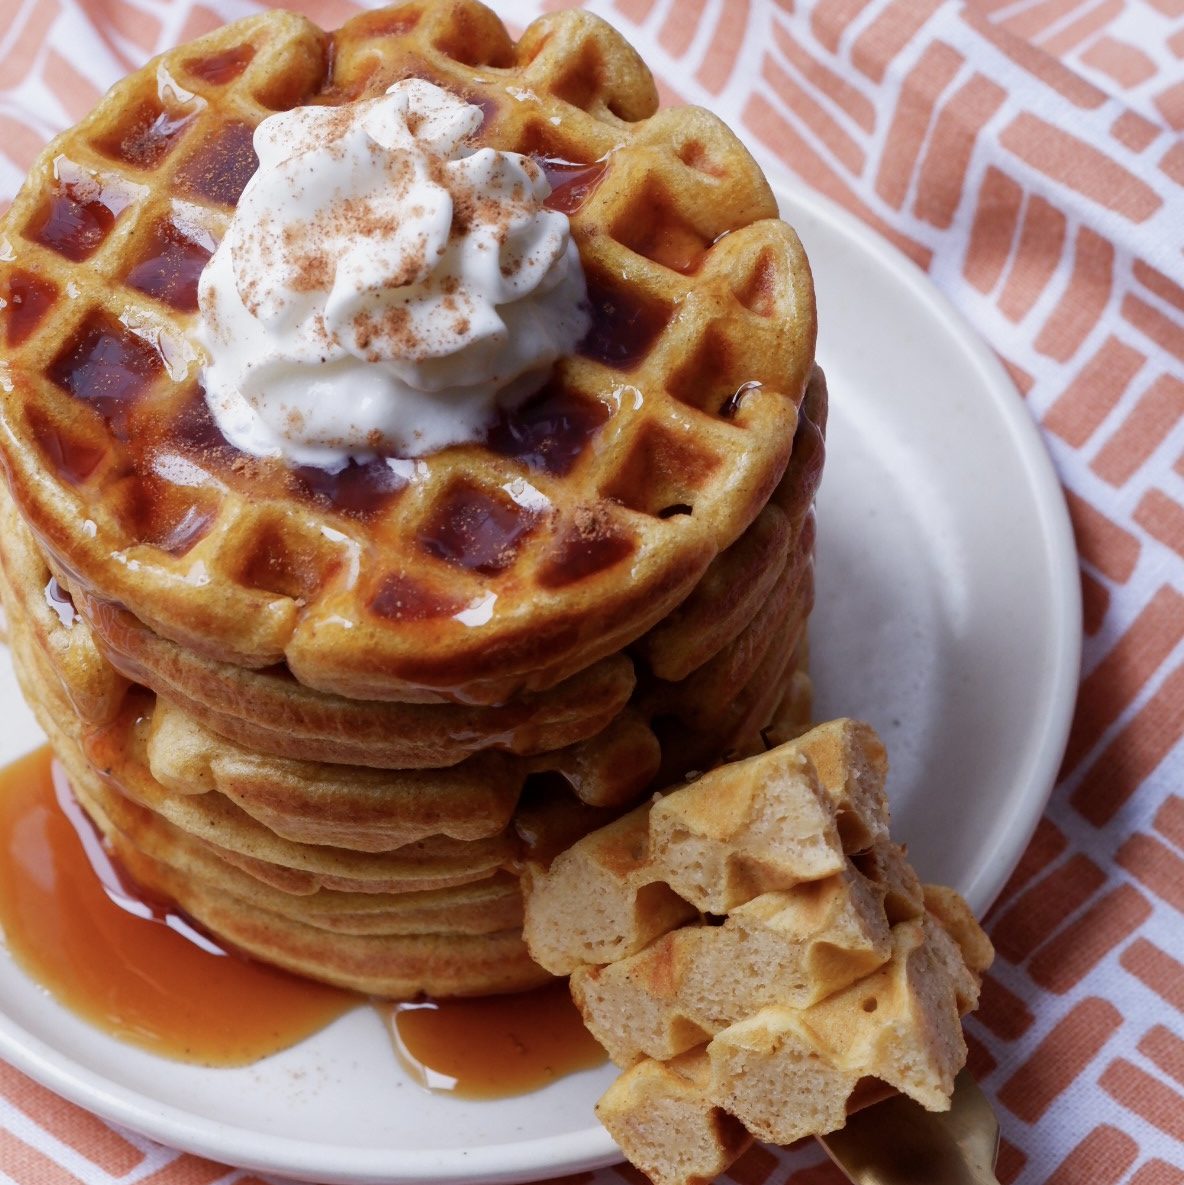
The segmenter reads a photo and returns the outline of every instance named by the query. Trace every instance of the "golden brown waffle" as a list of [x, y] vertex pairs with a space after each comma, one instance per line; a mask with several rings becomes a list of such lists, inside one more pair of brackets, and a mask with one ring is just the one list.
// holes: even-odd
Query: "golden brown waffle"
[[[124, 610], [59, 579], [98, 636], [103, 652], [122, 673], [176, 703], [197, 721], [244, 746], [279, 756], [390, 768], [442, 767], [489, 747], [526, 755], [552, 751], [598, 734], [622, 709], [635, 686], [633, 668], [626, 655], [611, 655], [546, 692], [522, 696], [498, 708], [357, 701], [311, 689], [295, 681], [283, 667], [257, 671], [210, 659], [160, 637]], [[798, 426], [791, 464], [769, 504], [741, 539], [715, 560], [687, 603], [638, 642], [638, 648], [664, 670], [700, 671], [704, 700], [696, 709], [701, 718], [716, 715], [753, 672], [753, 656], [773, 642], [776, 617], [784, 621], [790, 600], [800, 617], [809, 612], [810, 593], [804, 581], [813, 547], [812, 499], [821, 467], [820, 434], [805, 409], [825, 414], [825, 386], [812, 381]], [[673, 694], [661, 678], [647, 695], [648, 715], [677, 714], [698, 731], [684, 713], [696, 692]], [[38, 555], [15, 511], [4, 514], [5, 498], [0, 490], [0, 519], [17, 540], [13, 546]], [[750, 637], [739, 647], [733, 645], [745, 631]], [[654, 655], [645, 649], [653, 638]], [[733, 589], [751, 590], [737, 597]]]
[[[67, 590], [99, 639], [104, 654], [125, 675], [167, 697], [204, 725], [245, 746], [278, 756], [391, 768], [442, 767], [489, 747], [526, 755], [550, 752], [598, 734], [622, 710], [636, 684], [627, 656], [611, 655], [546, 692], [523, 696], [497, 708], [353, 701], [298, 684], [282, 667], [255, 671], [210, 659], [158, 636], [123, 609], [89, 595], [61, 577], [58, 586]], [[698, 672], [704, 700], [694, 707], [694, 690], [675, 693], [663, 680], [650, 684], [648, 713], [715, 715], [754, 671], [754, 655], [767, 649], [791, 606], [800, 617], [810, 612], [807, 575], [813, 544], [813, 519], [807, 510], [792, 536], [790, 517], [771, 502], [744, 536], [715, 561], [691, 599], [696, 604], [681, 620], [661, 623], [651, 635], [663, 630], [658, 646], [666, 668]], [[0, 520], [41, 570], [45, 567], [15, 512], [5, 518], [0, 491]], [[732, 587], [759, 589], [761, 597], [731, 595]], [[812, 497], [813, 483], [797, 487], [800, 496]], [[709, 616], [716, 627], [697, 632], [698, 625]], [[796, 477], [787, 471], [777, 494]]]
[[312, 760], [368, 765], [378, 768], [439, 768], [454, 764], [479, 751], [492, 748], [527, 755], [552, 750], [597, 735], [625, 705], [636, 683], [631, 662], [623, 655], [611, 655], [544, 693], [528, 694], [496, 707], [355, 700], [309, 688], [295, 680], [282, 665], [256, 671], [209, 658], [160, 637], [124, 610], [100, 601], [62, 580], [101, 641], [105, 654], [125, 675], [169, 697], [221, 734], [266, 753]]
[[773, 661], [782, 667], [794, 650], [813, 603], [813, 574], [814, 518], [812, 511], [806, 518], [801, 534], [790, 543], [784, 564], [747, 626], [706, 662], [677, 683], [655, 680], [644, 688], [639, 700], [643, 706], [652, 705], [651, 714], [674, 713], [691, 729], [715, 730], [735, 699], [772, 651]]
[[597, 1104], [596, 1115], [611, 1134], [628, 1160], [645, 1174], [654, 1185], [709, 1185], [731, 1167], [752, 1144], [754, 1139], [739, 1120], [711, 1102], [708, 1092], [711, 1069], [705, 1050], [700, 1048], [665, 1062], [647, 1059], [620, 1076]]
[[[522, 905], [517, 879], [504, 871], [464, 885], [431, 890], [390, 893], [356, 892], [322, 889], [306, 895], [287, 892], [259, 880], [220, 857], [215, 850], [94, 776], [84, 777], [77, 759], [71, 761], [71, 777], [91, 814], [96, 806], [105, 820], [153, 861], [170, 866], [179, 876], [205, 885], [208, 891], [233, 896], [260, 909], [340, 934], [490, 933], [521, 926]], [[74, 745], [73, 751], [81, 760], [81, 751]], [[62, 750], [69, 757], [69, 743]]]
[[[245, 951], [311, 977], [365, 993], [405, 998], [424, 992], [445, 996], [526, 989], [547, 979], [529, 959], [520, 936], [520, 895], [515, 879], [497, 876], [455, 889], [392, 894], [321, 891], [306, 897], [274, 889], [212, 856], [153, 813], [142, 809], [129, 830], [112, 823], [109, 807], [126, 816], [135, 805], [77, 769], [70, 774], [80, 801], [100, 826], [125, 868], [145, 887], [177, 903], [220, 938]], [[161, 847], [172, 857], [165, 861], [154, 854]]]
[[623, 708], [635, 684], [631, 663], [623, 656], [611, 656], [550, 691], [495, 708], [354, 701], [305, 688], [281, 668], [258, 672], [205, 658], [157, 636], [119, 607], [77, 593], [65, 577], [54, 576], [4, 487], [0, 483], [0, 557], [46, 645], [60, 653], [54, 665], [81, 716], [92, 724], [103, 725], [117, 712], [129, 680], [153, 687], [223, 734], [263, 751], [313, 760], [357, 763], [383, 768], [445, 767], [487, 747], [529, 754], [562, 747], [597, 734]]
[[[762, 510], [786, 465], [813, 353], [814, 305], [807, 263], [756, 165], [716, 118], [692, 108], [657, 113], [653, 82], [631, 49], [603, 21], [575, 11], [541, 18], [515, 46], [489, 12], [470, 0], [438, 0], [361, 16], [329, 39], [301, 18], [269, 12], [171, 52], [117, 86], [91, 117], [47, 148], [3, 223], [6, 363], [0, 390], [0, 447], [17, 501], [56, 565], [76, 583], [125, 606], [158, 634], [214, 658], [256, 668], [284, 661], [310, 687], [366, 700], [435, 693], [486, 704], [552, 685], [633, 641], [672, 610]], [[192, 280], [254, 165], [249, 130], [274, 109], [374, 95], [411, 73], [430, 78], [480, 103], [487, 113], [482, 142], [538, 155], [556, 178], [552, 204], [568, 211], [588, 277], [596, 325], [578, 355], [560, 363], [547, 393], [493, 431], [487, 445], [452, 448], [432, 457], [402, 489], [386, 467], [354, 467], [343, 480], [243, 458], [218, 438], [196, 387], [200, 360], [185, 338], [193, 322]], [[529, 482], [551, 505], [534, 518], [501, 492], [511, 482]], [[488, 512], [497, 540], [465, 534], [465, 518]], [[470, 623], [492, 604], [486, 624]]]

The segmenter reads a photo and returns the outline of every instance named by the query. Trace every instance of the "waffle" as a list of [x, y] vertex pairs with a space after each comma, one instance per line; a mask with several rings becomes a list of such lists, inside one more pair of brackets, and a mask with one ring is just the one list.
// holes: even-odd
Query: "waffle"
[[784, 1145], [841, 1127], [861, 1085], [875, 1080], [934, 1110], [947, 1110], [955, 1076], [967, 1058], [960, 1017], [977, 1006], [982, 973], [994, 957], [991, 945], [957, 892], [920, 884], [903, 849], [888, 840], [884, 748], [869, 727], [842, 719], [817, 727], [778, 749], [715, 771], [590, 834], [527, 881], [525, 933], [532, 955], [549, 970], [570, 970], [572, 995], [589, 1029], [624, 1072], [597, 1105], [597, 1114], [632, 1163], [659, 1185], [688, 1185], [724, 1171], [752, 1137]]
[[654, 1185], [708, 1185], [732, 1166], [753, 1143], [753, 1137], [739, 1120], [709, 1100], [710, 1064], [704, 1050], [700, 1048], [663, 1062], [647, 1058], [616, 1079], [597, 1105], [597, 1116], [616, 1141], [627, 1159], [644, 1173]]
[[525, 933], [535, 959], [554, 974], [569, 974], [581, 965], [604, 965], [632, 955], [697, 912], [719, 915], [759, 895], [844, 872], [848, 853], [868, 848], [888, 835], [883, 748], [869, 726], [843, 719], [823, 725], [779, 749], [717, 768], [676, 792], [642, 806], [573, 845], [546, 868], [528, 865]]
[[382, 768], [438, 768], [461, 762], [474, 751], [495, 747], [518, 753], [534, 753], [562, 747], [598, 733], [624, 707], [635, 685], [631, 663], [623, 656], [612, 656], [547, 693], [495, 708], [352, 701], [306, 689], [283, 670], [253, 671], [214, 662], [154, 635], [124, 610], [80, 593], [50, 569], [4, 487], [0, 483], [0, 560], [8, 570], [10, 586], [19, 590], [44, 645], [55, 651], [55, 666], [80, 716], [94, 725], [106, 724], [117, 712], [130, 681], [150, 686], [223, 734], [266, 752], [330, 762], [356, 762]]
[[[11, 247], [0, 266], [0, 290], [9, 300], [6, 366], [0, 384], [0, 450], [17, 501], [56, 569], [97, 598], [119, 603], [158, 635], [215, 660], [261, 669], [284, 661], [302, 684], [353, 699], [419, 699], [426, 693], [486, 705], [552, 686], [634, 641], [686, 599], [712, 563], [758, 516], [786, 467], [814, 348], [813, 295], [806, 261], [756, 165], [717, 119], [694, 108], [657, 113], [653, 82], [631, 49], [605, 23], [578, 11], [543, 17], [515, 45], [487, 10], [468, 0], [442, 1], [359, 16], [330, 39], [303, 19], [276, 12], [248, 19], [167, 54], [114, 88], [91, 116], [48, 147], [1, 225]], [[237, 455], [215, 431], [196, 385], [200, 359], [186, 336], [194, 321], [192, 282], [254, 166], [249, 130], [274, 109], [373, 96], [408, 75], [427, 77], [479, 103], [486, 112], [483, 143], [534, 154], [550, 167], [588, 276], [595, 325], [577, 355], [559, 363], [548, 390], [477, 445], [448, 449], [417, 465], [407, 481], [387, 466], [354, 466], [340, 481]], [[476, 510], [504, 524], [495, 550], [457, 526]], [[551, 505], [544, 515], [524, 510], [503, 492], [527, 483]]]
[[653, 703], [653, 714], [674, 714], [693, 730], [715, 728], [771, 651], [785, 659], [792, 653], [813, 603], [812, 558], [815, 534], [814, 515], [808, 514], [800, 534], [787, 550], [785, 561], [748, 625], [701, 666], [677, 683], [657, 679], [642, 693], [642, 704]]

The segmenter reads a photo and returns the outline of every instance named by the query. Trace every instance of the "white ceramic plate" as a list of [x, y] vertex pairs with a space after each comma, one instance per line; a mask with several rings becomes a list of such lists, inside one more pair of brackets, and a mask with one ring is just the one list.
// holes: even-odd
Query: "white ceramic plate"
[[[919, 272], [852, 219], [803, 193], [784, 194], [784, 210], [805, 241], [817, 278], [821, 333], [818, 353], [830, 379], [831, 414], [826, 475], [820, 499], [817, 601], [811, 632], [818, 718], [853, 714], [873, 722], [889, 745], [895, 837], [906, 841], [923, 877], [957, 886], [979, 911], [988, 905], [1015, 864], [1042, 809], [1065, 742], [1078, 671], [1080, 611], [1075, 555], [1059, 486], [1026, 411], [998, 363]], [[332, 1184], [528, 1181], [603, 1165], [619, 1159], [613, 1143], [593, 1120], [592, 1105], [612, 1076], [609, 1068], [574, 1075], [532, 1095], [493, 1102], [468, 1102], [427, 1095], [401, 1073], [376, 1014], [361, 1008], [298, 1047], [247, 1069], [209, 1070], [167, 1062], [112, 1040], [65, 1012], [0, 953], [0, 1055], [74, 1102], [161, 1141], [226, 1163]], [[0, 655], [0, 760], [25, 752], [41, 739]]]

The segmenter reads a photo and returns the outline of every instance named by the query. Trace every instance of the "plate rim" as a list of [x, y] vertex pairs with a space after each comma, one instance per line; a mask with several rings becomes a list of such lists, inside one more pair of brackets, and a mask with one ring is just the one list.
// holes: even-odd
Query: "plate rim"
[[[229, 1125], [153, 1100], [135, 1089], [122, 1087], [68, 1058], [0, 1012], [0, 1056], [48, 1088], [97, 1115], [171, 1147], [248, 1170], [336, 1185], [410, 1185], [414, 1182], [502, 1185], [600, 1168], [621, 1161], [615, 1142], [598, 1123], [572, 1133], [502, 1144], [454, 1149], [386, 1149], [316, 1143]], [[847, 211], [807, 189], [779, 161], [762, 160], [781, 208], [818, 221], [890, 272], [941, 323], [974, 368], [1000, 416], [1034, 497], [1050, 575], [1047, 591], [1055, 623], [1053, 693], [1046, 698], [1042, 740], [1028, 761], [1024, 794], [996, 834], [987, 858], [963, 891], [981, 917], [1019, 861], [1045, 809], [1066, 745], [1076, 698], [1082, 647], [1082, 608], [1077, 553], [1062, 487], [1039, 430], [1001, 362], [964, 316], [914, 262]]]

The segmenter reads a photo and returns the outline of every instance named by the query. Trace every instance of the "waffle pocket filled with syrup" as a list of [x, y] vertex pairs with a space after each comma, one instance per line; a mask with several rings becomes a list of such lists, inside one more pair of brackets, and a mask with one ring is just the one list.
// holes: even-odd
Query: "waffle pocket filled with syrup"
[[[0, 581], [18, 677], [86, 809], [128, 871], [236, 948], [318, 979], [386, 997], [514, 991], [547, 979], [522, 943], [521, 869], [545, 862], [658, 789], [803, 732], [810, 718], [806, 623], [813, 601], [814, 497], [822, 472], [828, 392], [814, 360], [815, 316], [809, 265], [758, 167], [724, 124], [700, 108], [659, 109], [653, 80], [635, 53], [605, 22], [576, 10], [541, 17], [515, 43], [491, 12], [470, 0], [426, 0], [362, 15], [330, 34], [287, 12], [250, 17], [164, 55], [112, 89], [92, 115], [48, 146], [0, 227], [0, 378]], [[258, 166], [253, 130], [277, 111], [367, 103], [408, 78], [425, 81], [481, 110], [473, 145], [526, 156], [547, 175], [547, 209], [566, 216], [586, 285], [587, 330], [529, 397], [497, 410], [477, 438], [414, 457], [364, 456], [330, 469], [242, 451], [222, 431], [204, 395], [198, 284]]]

